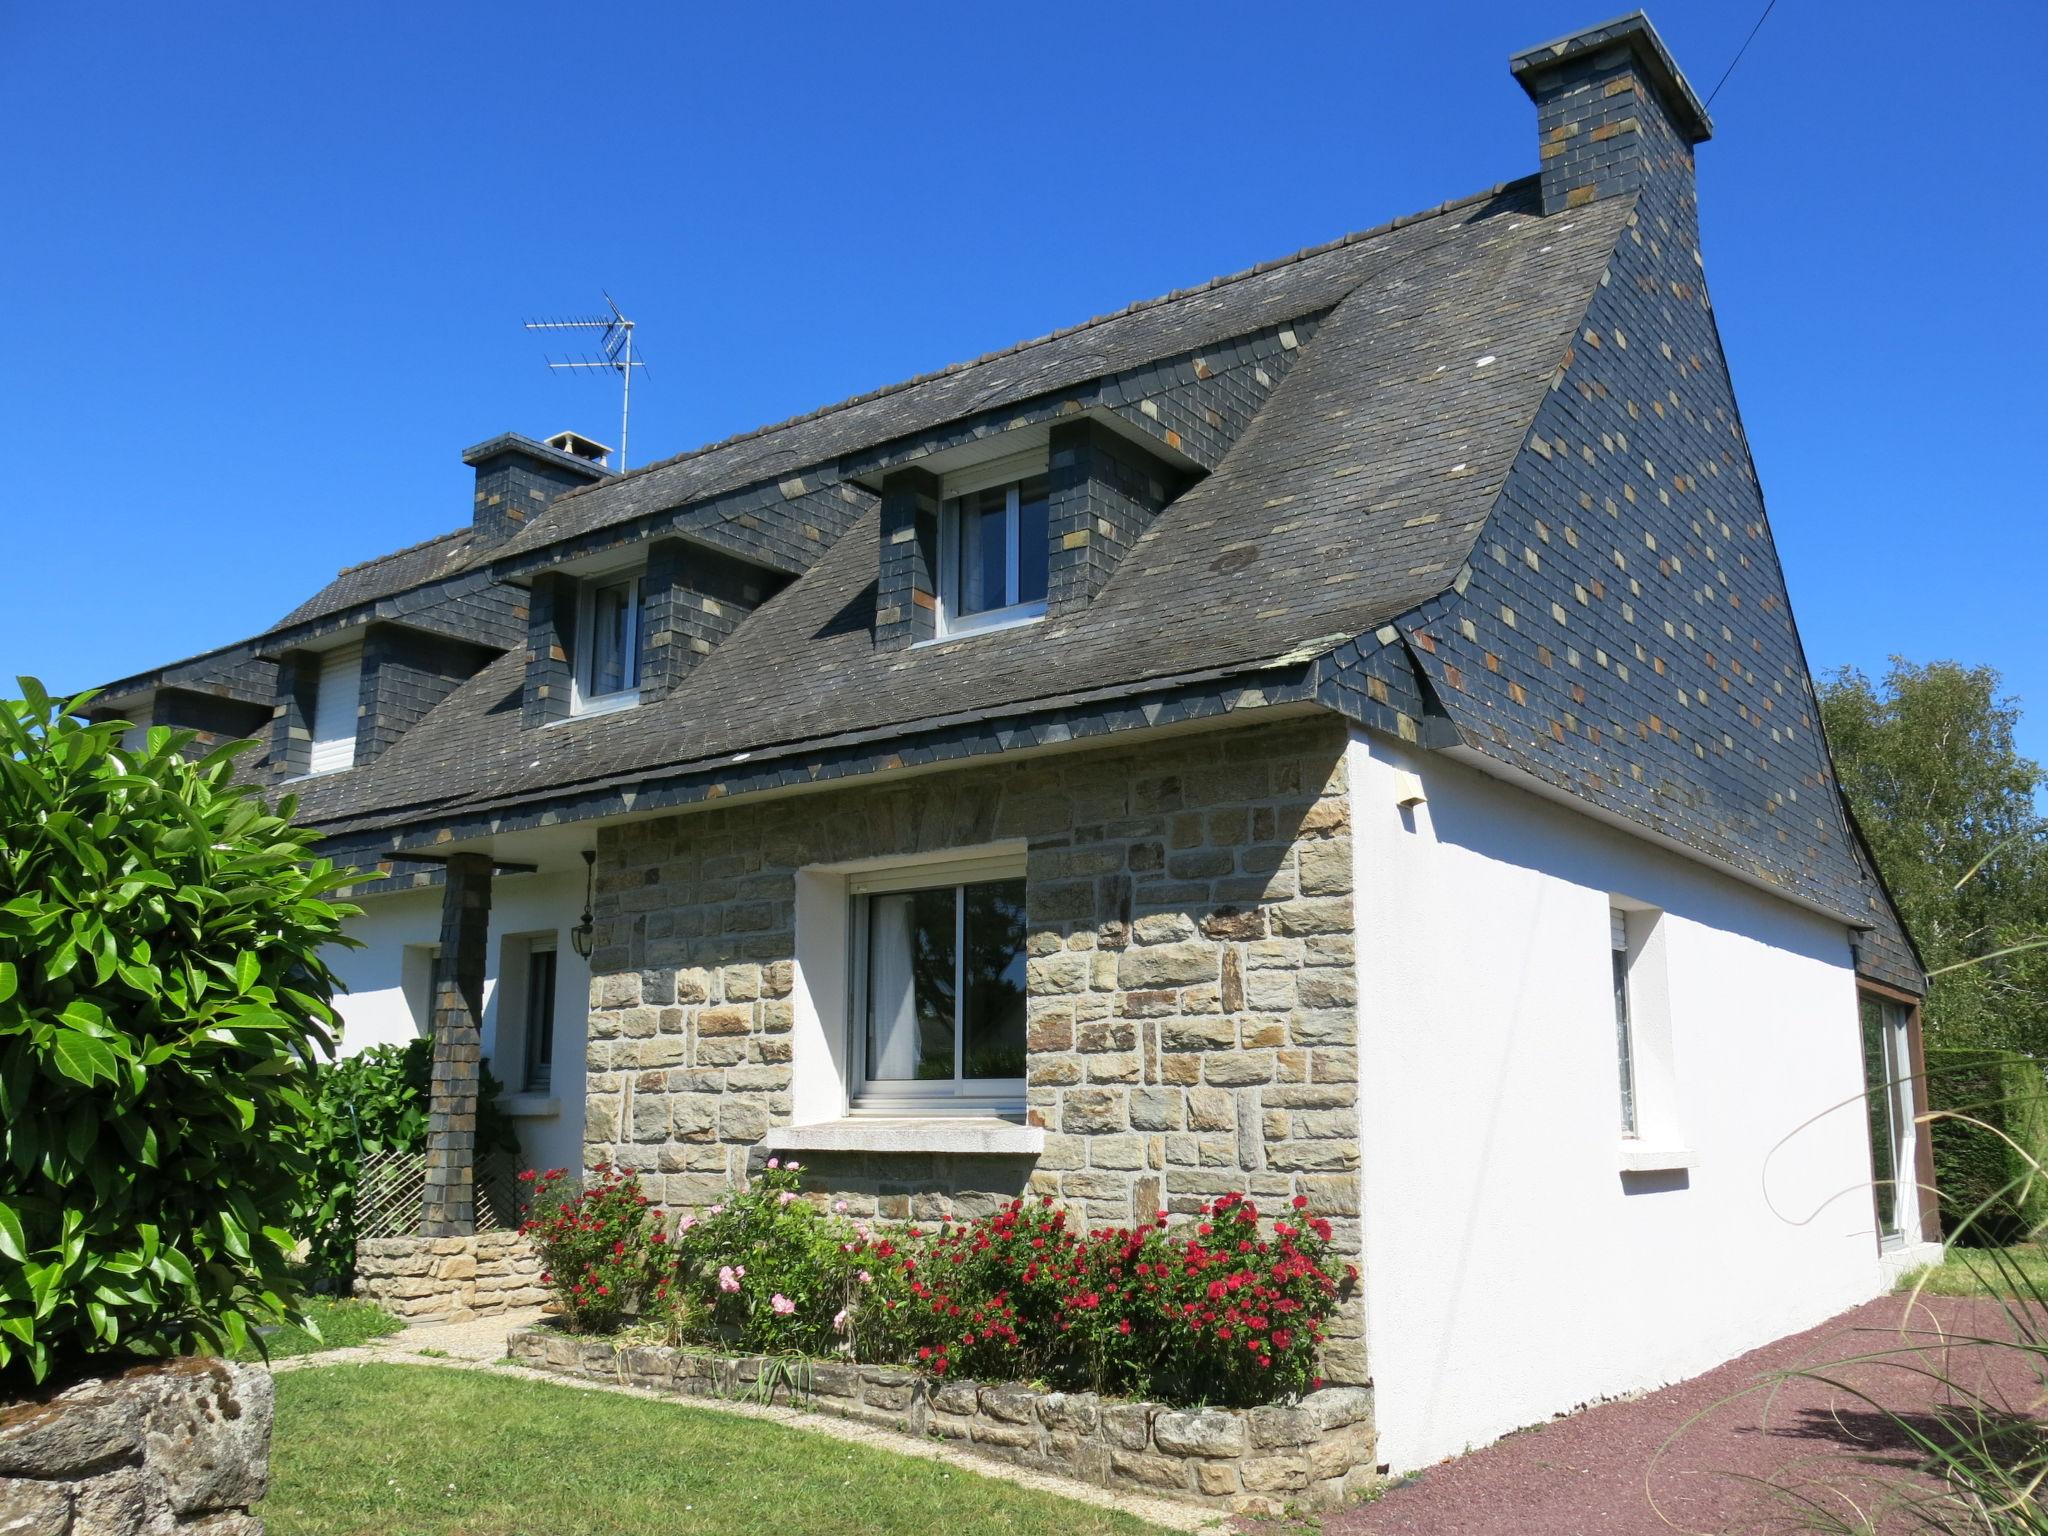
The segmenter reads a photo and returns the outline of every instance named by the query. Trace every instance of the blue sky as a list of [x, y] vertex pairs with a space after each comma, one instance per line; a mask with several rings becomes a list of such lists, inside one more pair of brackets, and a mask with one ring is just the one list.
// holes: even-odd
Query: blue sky
[[[632, 458], [640, 463], [1533, 171], [1534, 113], [1505, 70], [1510, 51], [1601, 18], [1621, 0], [1384, 7], [1174, 5], [563, 7], [502, 1], [486, 5], [8, 7], [0, 16], [0, 129], [11, 181], [0, 241], [0, 421], [10, 436], [12, 491], [0, 505], [0, 673], [80, 686], [242, 637], [269, 624], [341, 567], [465, 523], [471, 477], [459, 450], [502, 429], [617, 436], [615, 388], [548, 372], [524, 316], [592, 310], [607, 287], [637, 320], [652, 370], [636, 393]], [[1700, 151], [1706, 266], [1811, 662], [1879, 670], [1890, 652], [1995, 664], [2031, 708], [2022, 746], [2048, 760], [2048, 533], [2035, 450], [2046, 418], [2040, 60], [2048, 54], [2048, 7], [1781, 1], [1713, 106], [1719, 134]], [[1715, 86], [1761, 4], [1663, 0], [1650, 13], [1703, 95]]]

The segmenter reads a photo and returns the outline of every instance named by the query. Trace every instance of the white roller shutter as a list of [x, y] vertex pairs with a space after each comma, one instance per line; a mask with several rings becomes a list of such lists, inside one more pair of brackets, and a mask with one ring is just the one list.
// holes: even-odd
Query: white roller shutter
[[362, 653], [360, 645], [332, 651], [323, 656], [316, 690], [311, 728], [310, 774], [321, 774], [350, 768], [354, 759], [360, 688]]

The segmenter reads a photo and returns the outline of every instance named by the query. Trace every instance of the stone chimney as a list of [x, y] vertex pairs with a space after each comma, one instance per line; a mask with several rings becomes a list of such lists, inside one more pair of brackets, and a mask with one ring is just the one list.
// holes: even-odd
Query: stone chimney
[[1510, 69], [1538, 108], [1542, 209], [1546, 215], [1635, 191], [1660, 172], [1692, 173], [1692, 146], [1709, 139], [1713, 127], [1700, 100], [1643, 12], [1637, 11], [1513, 55]]
[[477, 548], [488, 551], [505, 542], [562, 492], [607, 478], [612, 472], [606, 466], [610, 449], [578, 434], [564, 431], [542, 443], [515, 433], [505, 433], [465, 450], [462, 460], [476, 471], [472, 540]]

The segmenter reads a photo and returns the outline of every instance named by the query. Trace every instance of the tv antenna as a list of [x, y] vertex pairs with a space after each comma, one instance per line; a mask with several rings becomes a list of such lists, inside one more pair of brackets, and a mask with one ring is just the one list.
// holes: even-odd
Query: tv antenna
[[633, 369], [646, 369], [647, 363], [634, 355], [634, 322], [624, 316], [607, 292], [603, 295], [609, 314], [605, 317], [526, 321], [523, 327], [530, 331], [580, 330], [597, 332], [598, 353], [547, 360], [550, 371], [578, 371], [601, 370], [615, 373], [621, 378], [622, 394], [619, 469], [622, 473], [627, 467], [628, 432], [630, 417], [630, 391]]

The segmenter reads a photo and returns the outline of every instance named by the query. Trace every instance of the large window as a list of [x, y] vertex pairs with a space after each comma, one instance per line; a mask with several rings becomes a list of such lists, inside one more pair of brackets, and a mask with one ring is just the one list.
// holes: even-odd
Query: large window
[[1866, 993], [1860, 998], [1875, 1212], [1881, 1247], [1905, 1242], [1918, 1222], [1913, 1078], [1910, 1048], [1910, 1010], [1895, 1001]]
[[1026, 620], [1044, 614], [1048, 580], [1048, 479], [1042, 474], [967, 490], [947, 498], [942, 508], [939, 586], [941, 633], [957, 633]]
[[973, 878], [980, 871], [961, 871], [958, 878], [943, 881], [913, 872], [853, 883], [851, 931], [857, 1054], [855, 1106], [872, 1110], [1016, 1110], [1024, 1098], [1026, 966], [1025, 882], [1020, 878]]
[[637, 575], [584, 583], [580, 598], [575, 656], [576, 712], [584, 712], [630, 704], [636, 699], [639, 682], [639, 621], [641, 601], [641, 579]]

